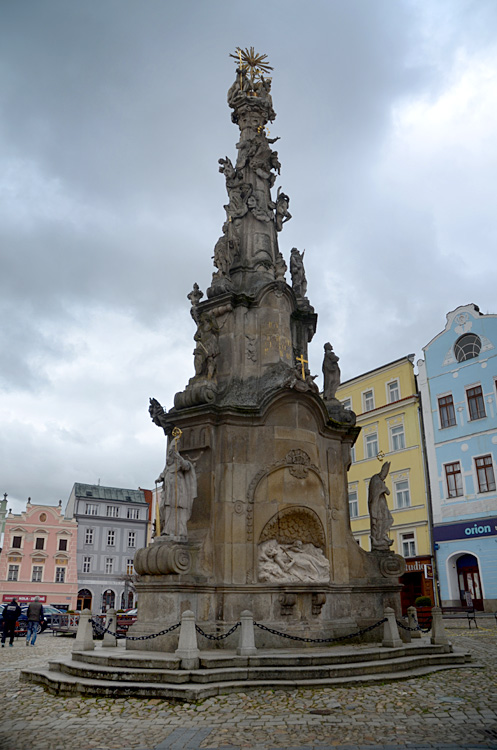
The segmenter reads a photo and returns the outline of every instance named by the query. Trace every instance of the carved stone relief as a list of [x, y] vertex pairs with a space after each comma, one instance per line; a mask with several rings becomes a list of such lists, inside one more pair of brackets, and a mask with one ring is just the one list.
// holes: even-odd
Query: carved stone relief
[[280, 583], [301, 582], [314, 583], [328, 582], [330, 578], [330, 566], [321, 549], [310, 543], [305, 544], [298, 539], [289, 544], [280, 544], [275, 538], [261, 543], [258, 548], [258, 581]]
[[283, 544], [288, 544], [298, 540], [304, 543], [312, 542], [313, 544], [323, 548], [325, 547], [325, 535], [320, 521], [314, 512], [306, 508], [297, 506], [285, 509], [267, 523], [260, 536], [259, 543], [274, 539]]

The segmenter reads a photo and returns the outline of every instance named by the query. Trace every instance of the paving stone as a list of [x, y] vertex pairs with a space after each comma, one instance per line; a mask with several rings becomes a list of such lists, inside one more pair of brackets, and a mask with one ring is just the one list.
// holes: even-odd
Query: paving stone
[[[484, 669], [439, 671], [426, 677], [384, 684], [319, 689], [265, 690], [211, 697], [197, 704], [182, 705], [159, 700], [58, 697], [45, 693], [40, 687], [18, 682], [20, 668], [46, 667], [49, 660], [69, 655], [73, 640], [44, 634], [39, 637], [39, 648], [24, 651], [19, 647], [0, 651], [0, 704], [2, 708], [0, 743], [2, 750], [64, 750], [71, 746], [83, 750], [157, 750], [164, 747], [173, 750], [235, 750], [242, 749], [279, 750], [301, 747], [307, 750], [396, 750], [470, 750], [497, 749], [497, 628], [483, 632], [448, 631], [455, 646], [470, 650]], [[330, 715], [309, 712], [333, 708]]]

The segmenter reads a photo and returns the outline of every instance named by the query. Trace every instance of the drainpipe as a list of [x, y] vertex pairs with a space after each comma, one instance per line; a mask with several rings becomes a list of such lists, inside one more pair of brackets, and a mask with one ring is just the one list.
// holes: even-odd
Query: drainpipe
[[[429, 531], [430, 547], [432, 555], [433, 565], [433, 570], [435, 606], [441, 607], [440, 599], [438, 570], [436, 552], [434, 545], [433, 534], [433, 515], [432, 504], [431, 487], [427, 457], [425, 448], [426, 442], [423, 415], [421, 405], [421, 394], [418, 388], [417, 392], [418, 402], [418, 418], [421, 437], [421, 445], [427, 500], [427, 504], [429, 524]], [[415, 374], [415, 381], [417, 387], [417, 377]]]

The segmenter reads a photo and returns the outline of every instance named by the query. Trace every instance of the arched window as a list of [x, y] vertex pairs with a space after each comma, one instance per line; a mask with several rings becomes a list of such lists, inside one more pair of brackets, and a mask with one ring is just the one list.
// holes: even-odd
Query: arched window
[[460, 337], [456, 342], [454, 346], [454, 352], [458, 362], [462, 362], [478, 356], [482, 347], [481, 339], [476, 334], [468, 333]]
[[115, 608], [115, 592], [109, 589], [103, 593], [102, 598], [102, 609], [105, 613], [105, 611], [110, 608]]

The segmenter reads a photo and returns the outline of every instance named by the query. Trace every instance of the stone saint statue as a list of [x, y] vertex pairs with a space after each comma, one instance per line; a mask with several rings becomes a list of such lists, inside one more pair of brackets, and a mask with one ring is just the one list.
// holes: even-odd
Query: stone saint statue
[[202, 378], [213, 379], [216, 371], [216, 359], [219, 354], [218, 334], [219, 330], [216, 322], [213, 316], [207, 313], [203, 313], [199, 318], [198, 327], [194, 337], [196, 344], [194, 352], [194, 356], [195, 378]]
[[292, 287], [296, 296], [300, 298], [305, 298], [307, 290], [307, 283], [303, 261], [305, 249], [301, 254], [296, 247], [291, 250], [290, 266], [290, 270], [292, 281]]
[[338, 364], [339, 358], [335, 353], [331, 344], [329, 342], [324, 345], [324, 357], [322, 366], [322, 370], [324, 379], [323, 392], [323, 397], [325, 401], [329, 401], [335, 399], [335, 395], [340, 383], [340, 369]]
[[380, 472], [372, 476], [369, 484], [368, 495], [368, 507], [370, 516], [371, 536], [371, 550], [388, 551], [393, 542], [389, 537], [389, 531], [393, 523], [393, 517], [388, 507], [386, 497], [390, 492], [384, 481], [389, 471], [390, 466], [390, 462], [385, 462], [382, 466]]
[[193, 463], [181, 456], [177, 451], [173, 441], [168, 451], [165, 468], [156, 481], [163, 484], [159, 506], [160, 526], [160, 535], [187, 539], [187, 523], [191, 515], [193, 502], [197, 495], [197, 483], [195, 469]]

